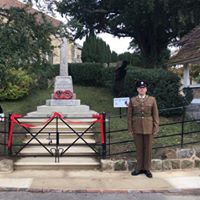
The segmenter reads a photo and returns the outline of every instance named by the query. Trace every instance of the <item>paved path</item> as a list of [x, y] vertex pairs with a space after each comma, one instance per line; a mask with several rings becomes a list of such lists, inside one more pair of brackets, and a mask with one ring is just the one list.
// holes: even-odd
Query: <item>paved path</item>
[[182, 191], [187, 192], [193, 191], [198, 193], [200, 190], [200, 169], [195, 169], [191, 170], [181, 170], [175, 171], [157, 172], [153, 172], [154, 178], [150, 179], [145, 176], [146, 175], [141, 175], [134, 177], [130, 175], [130, 172], [103, 172], [92, 170], [94, 171], [81, 171], [47, 170], [27, 170], [15, 171], [11, 173], [0, 173], [0, 191], [11, 190], [13, 191], [18, 190], [24, 191], [45, 192], [53, 191], [72, 192], [102, 192], [106, 193], [113, 192], [129, 193], [134, 191], [147, 192], [174, 192], [174, 193]]

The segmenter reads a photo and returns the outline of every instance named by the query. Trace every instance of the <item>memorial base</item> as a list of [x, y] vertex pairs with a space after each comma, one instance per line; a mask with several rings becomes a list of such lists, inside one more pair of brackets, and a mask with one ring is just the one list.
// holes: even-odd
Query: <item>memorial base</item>
[[51, 113], [57, 112], [61, 114], [65, 117], [90, 117], [94, 114], [98, 114], [94, 111], [90, 110], [89, 106], [85, 105], [81, 105], [81, 101], [79, 99], [75, 99], [76, 97], [75, 93], [73, 93], [72, 77], [70, 76], [57, 76], [55, 80], [55, 83], [54, 92], [57, 91], [68, 90], [72, 92], [73, 94], [73, 98], [71, 99], [54, 99], [52, 94], [50, 99], [46, 100], [46, 105], [37, 106], [37, 111], [32, 112], [27, 114], [27, 117], [49, 117], [53, 114]]
[[62, 100], [54, 99], [50, 99], [46, 100], [46, 105], [49, 106], [79, 106], [80, 104], [80, 100], [76, 99], [68, 100], [60, 99]]

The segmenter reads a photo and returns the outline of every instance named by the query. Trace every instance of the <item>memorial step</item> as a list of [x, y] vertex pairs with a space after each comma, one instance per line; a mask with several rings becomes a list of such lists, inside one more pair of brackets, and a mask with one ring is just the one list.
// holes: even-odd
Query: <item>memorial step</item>
[[56, 112], [65, 114], [66, 113], [75, 113], [79, 112], [80, 113], [85, 112], [89, 112], [89, 106], [85, 105], [73, 106], [54, 106], [40, 105], [42, 106], [37, 106], [37, 110], [38, 112], [49, 113]]
[[80, 106], [81, 103], [79, 99], [72, 99], [68, 100], [62, 99], [50, 99], [46, 100], [46, 105], [49, 106]]
[[[76, 133], [68, 132], [60, 132], [59, 135], [60, 140], [63, 139], [76, 139], [78, 137], [77, 134], [82, 135], [82, 132], [78, 132], [76, 135]], [[51, 133], [47, 132], [41, 132], [43, 133], [39, 133], [37, 136], [38, 139], [52, 138], [55, 139], [56, 137], [56, 133], [54, 132], [49, 132]], [[94, 138], [94, 133], [92, 132], [87, 132], [89, 133], [84, 133], [82, 137], [82, 138], [86, 139], [90, 139]], [[25, 139], [29, 139], [32, 138], [32, 137], [28, 132], [25, 137], [27, 138]], [[37, 134], [36, 132], [31, 134], [33, 134], [33, 135]]]
[[[59, 124], [57, 125], [62, 125], [66, 123], [70, 125], [77, 124], [85, 125], [86, 124], [91, 124], [97, 119], [95, 118], [66, 118], [62, 119], [66, 122], [64, 122], [60, 119], [57, 120], [55, 117], [53, 120], [51, 120], [50, 124], [54, 124], [54, 126], [57, 122]], [[33, 125], [45, 125], [48, 121], [51, 118], [42, 118], [22, 117], [24, 118], [19, 118], [18, 120], [19, 122]]]
[[14, 163], [14, 168], [17, 170], [24, 170], [32, 169], [47, 170], [55, 169], [57, 170], [61, 169], [70, 170], [77, 170], [96, 169], [100, 168], [100, 164], [99, 160], [93, 157], [84, 157], [80, 156], [82, 157], [60, 157], [59, 162], [55, 162], [55, 157], [27, 157], [21, 158]]
[[64, 124], [60, 125], [57, 126], [52, 124], [48, 124], [46, 127], [43, 125], [39, 125], [31, 127], [30, 130], [32, 132], [37, 132], [41, 130], [41, 132], [58, 132], [56, 131], [61, 132], [73, 132], [73, 130], [81, 132], [82, 130], [82, 132], [90, 128], [90, 125], [76, 125], [72, 124], [68, 126]]
[[[80, 117], [91, 117], [96, 114], [98, 114], [98, 113], [94, 111], [82, 112], [78, 112], [78, 111], [75, 113], [65, 113], [67, 112], [63, 113], [64, 112], [60, 113], [63, 117], [71, 118], [70, 117], [72, 118], [77, 117], [77, 118]], [[40, 117], [44, 118], [47, 117], [51, 117], [53, 113], [53, 112], [46, 113], [42, 112], [34, 111], [35, 112], [26, 113], [28, 114], [24, 117], [31, 117], [36, 118]]]
[[[56, 145], [56, 138], [51, 137], [49, 138], [38, 138], [37, 136], [37, 138], [42, 144], [47, 145], [47, 144]], [[94, 144], [96, 143], [94, 139], [90, 138], [84, 138], [84, 139], [83, 141], [80, 137], [80, 139], [78, 139], [74, 145], [85, 145], [86, 143], [85, 144], [84, 140], [89, 144]], [[73, 137], [75, 138], [60, 138], [59, 143], [59, 144], [64, 145], [69, 145], [73, 143], [77, 138], [78, 137]], [[34, 139], [28, 144], [31, 145], [39, 145], [38, 141], [35, 139]], [[29, 142], [31, 140], [27, 138], [22, 142], [25, 144]]]
[[[73, 145], [66, 151], [64, 155], [71, 156], [95, 156], [96, 154], [93, 149], [92, 149], [88, 146], [77, 146]], [[28, 156], [35, 155], [39, 157], [40, 156], [51, 156], [49, 152], [42, 146], [28, 146], [26, 147], [20, 151], [19, 155], [26, 156]], [[50, 151], [52, 151], [54, 152], [56, 146], [54, 145], [46, 145], [48, 146], [44, 146]], [[59, 146], [59, 148], [67, 149], [68, 146]]]

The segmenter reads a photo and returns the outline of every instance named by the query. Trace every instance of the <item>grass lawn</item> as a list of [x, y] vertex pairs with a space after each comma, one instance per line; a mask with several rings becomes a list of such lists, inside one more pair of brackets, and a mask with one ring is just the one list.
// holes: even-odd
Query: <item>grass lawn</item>
[[[80, 98], [83, 104], [87, 104], [94, 110], [98, 112], [103, 112], [103, 111], [107, 113], [107, 117], [109, 117], [108, 115], [110, 112], [110, 121], [109, 119], [106, 125], [107, 131], [120, 130], [127, 129], [127, 119], [126, 115], [121, 118], [113, 116], [119, 115], [119, 109], [113, 108], [113, 97], [109, 90], [104, 88], [81, 87], [75, 86], [75, 90], [77, 94], [77, 98]], [[160, 127], [160, 131], [157, 137], [164, 136], [168, 136], [170, 137], [160, 138], [156, 138], [154, 141], [154, 147], [163, 147], [165, 146], [178, 145], [174, 148], [180, 148], [181, 144], [181, 135], [171, 136], [168, 135], [176, 134], [180, 134], [182, 130], [182, 123], [168, 125], [164, 125], [165, 124], [175, 122], [181, 122], [182, 119], [181, 116], [178, 116], [174, 118], [168, 118], [162, 117], [160, 118], [161, 124], [164, 124]], [[191, 132], [198, 132], [196, 133], [188, 134], [184, 134], [183, 142], [185, 143], [199, 141], [200, 144], [200, 125], [196, 122], [188, 122], [184, 124], [184, 133]], [[126, 131], [118, 131], [107, 135], [107, 139], [112, 143], [126, 141], [132, 141], [132, 136]], [[122, 151], [130, 151], [135, 149], [133, 142], [123, 144], [116, 144], [112, 145], [109, 149], [111, 153], [116, 153]], [[164, 151], [159, 149], [154, 151], [154, 155], [159, 156]], [[118, 156], [121, 158], [124, 157], [131, 157], [134, 155], [133, 154], [125, 154]], [[126, 113], [126, 110], [123, 110], [123, 113]]]
[[[81, 99], [81, 104], [85, 104], [90, 106], [91, 109], [96, 111], [99, 112], [109, 112], [117, 114], [119, 111], [118, 109], [114, 109], [112, 104], [113, 98], [111, 93], [109, 89], [103, 88], [85, 87], [81, 86], [74, 86], [74, 92], [76, 93], [77, 99]], [[40, 105], [44, 105], [46, 100], [46, 99], [50, 99], [51, 95], [52, 92], [53, 94], [53, 88], [47, 88], [49, 89], [42, 90], [36, 89], [32, 90], [30, 95], [20, 100], [6, 101], [1, 101], [0, 103], [3, 109], [6, 114], [13, 113], [25, 114], [28, 112], [35, 111], [37, 106]]]
[[37, 106], [40, 105], [45, 104], [45, 100], [50, 98], [50, 96], [53, 91], [52, 87], [47, 89], [43, 90], [36, 89], [32, 90], [30, 95], [24, 98], [19, 100], [7, 101], [1, 101], [0, 103], [3, 109], [5, 114], [13, 113], [24, 114], [29, 113], [27, 112], [35, 111]]
[[[113, 97], [109, 89], [103, 88], [88, 87], [78, 86], [74, 86], [74, 91], [77, 95], [77, 99], [81, 99], [81, 104], [89, 105], [91, 109], [100, 112], [106, 112], [108, 117], [110, 112], [111, 118], [107, 120], [106, 127], [107, 131], [127, 129], [127, 119], [126, 115], [121, 118], [113, 116], [119, 115], [119, 109], [113, 108]], [[11, 113], [25, 114], [29, 112], [35, 111], [37, 106], [45, 104], [46, 99], [49, 99], [53, 91], [52, 87], [45, 90], [34, 89], [29, 96], [20, 100], [14, 101], [4, 101], [0, 102], [0, 103], [6, 114]], [[132, 136], [126, 131], [117, 131], [119, 132], [108, 134], [107, 137], [111, 143], [116, 142], [120, 142], [130, 140], [130, 143], [112, 145], [109, 149], [111, 153], [116, 153], [122, 151], [130, 151], [134, 149], [134, 145], [132, 141]], [[189, 122], [184, 125], [184, 132], [192, 131], [197, 133], [190, 134], [184, 135], [184, 142], [200, 141], [200, 127], [198, 123], [194, 122]], [[181, 138], [179, 134], [178, 136], [172, 136], [164, 138], [159, 138], [155, 139], [154, 143], [154, 147], [166, 146], [171, 145], [177, 145], [180, 147]], [[160, 131], [158, 136], [168, 136], [177, 133], [177, 134], [181, 133], [182, 124], [173, 124], [175, 125], [160, 126]], [[167, 118], [161, 117], [161, 124], [170, 123], [177, 119], [181, 120], [180, 116], [176, 118]], [[124, 154], [119, 157], [127, 156], [127, 155], [132, 157], [132, 154]], [[125, 108], [122, 112], [126, 113]]]
[[119, 110], [115, 108], [113, 108], [113, 98], [112, 94], [109, 89], [103, 88], [87, 87], [79, 86], [75, 86], [74, 89], [77, 95], [77, 99], [81, 99], [81, 104], [84, 104], [89, 105], [92, 110], [94, 110], [98, 112], [103, 112], [117, 114], [119, 113]]

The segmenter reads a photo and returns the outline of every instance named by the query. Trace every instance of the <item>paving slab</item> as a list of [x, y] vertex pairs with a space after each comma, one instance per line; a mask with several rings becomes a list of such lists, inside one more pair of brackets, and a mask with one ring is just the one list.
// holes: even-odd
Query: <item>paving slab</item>
[[20, 189], [22, 188], [27, 189], [25, 188], [30, 188], [30, 187], [32, 184], [33, 179], [31, 178], [1, 178], [0, 183], [0, 188], [20, 188]]
[[178, 189], [196, 189], [200, 188], [200, 177], [197, 177], [194, 176], [190, 177], [178, 177], [166, 178], [164, 179], [174, 187]]
[[134, 176], [130, 176], [130, 172], [126, 171], [122, 172], [102, 172], [98, 170], [86, 170], [82, 171], [80, 170], [76, 171], [72, 170], [21, 170], [6, 174], [0, 173], [0, 188], [7, 188], [16, 188], [16, 190], [26, 188], [27, 190], [40, 192], [43, 191], [59, 191], [100, 192], [132, 192], [130, 191], [151, 192], [175, 192], [183, 190], [190, 190], [188, 191], [196, 190], [196, 191], [200, 189], [200, 169], [194, 169], [192, 170], [183, 170], [159, 172], [153, 172], [153, 177], [151, 180], [144, 175]]

